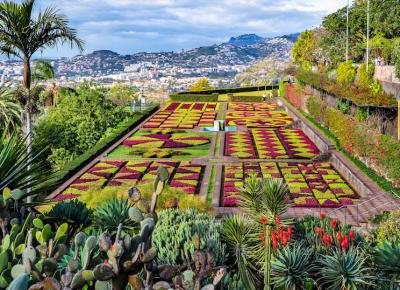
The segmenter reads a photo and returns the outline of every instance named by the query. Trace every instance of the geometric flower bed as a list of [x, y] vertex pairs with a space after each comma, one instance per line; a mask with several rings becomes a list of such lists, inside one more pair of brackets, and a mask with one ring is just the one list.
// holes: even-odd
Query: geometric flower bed
[[219, 110], [219, 103], [213, 102], [170, 102], [161, 110], [164, 111], [201, 111], [199, 112], [208, 111], [215, 111]]
[[213, 126], [214, 121], [216, 117], [216, 112], [204, 112], [174, 111], [161, 111], [156, 114], [148, 121], [144, 124], [143, 128], [155, 128], [186, 129], [192, 129], [196, 126], [205, 127], [209, 126]]
[[141, 129], [137, 131], [131, 136], [124, 140], [120, 146], [119, 146], [108, 155], [109, 158], [162, 158], [167, 158], [177, 156], [184, 158], [204, 156], [209, 155], [210, 143], [209, 133], [184, 131], [174, 131], [170, 129], [154, 129], [150, 131]]
[[139, 131], [139, 134], [143, 135], [135, 135], [130, 137], [123, 141], [122, 145], [133, 148], [182, 148], [196, 146], [205, 144], [210, 143], [210, 140], [206, 137], [184, 132], [184, 133], [179, 132], [171, 133], [158, 133], [154, 134], [150, 133], [146, 135], [144, 131]]
[[158, 162], [140, 161], [101, 161], [99, 162], [71, 184], [67, 189], [56, 197], [55, 200], [62, 200], [74, 198], [94, 190], [100, 194], [103, 188], [126, 186], [124, 187], [130, 187], [139, 184], [145, 184], [152, 183], [156, 177], [158, 168], [162, 166], [166, 168], [170, 175], [170, 178], [168, 183], [170, 187], [189, 194], [194, 194], [198, 193], [202, 178], [203, 166], [199, 165], [192, 165], [189, 161], [175, 162], [166, 162], [160, 161]]
[[227, 132], [225, 135], [225, 156], [234, 156], [239, 158], [246, 159], [256, 158], [256, 154], [255, 149], [253, 145], [252, 137], [250, 131], [238, 131], [234, 132]]
[[304, 133], [301, 129], [293, 128], [287, 129], [254, 129], [247, 131], [226, 132], [225, 155], [228, 156], [235, 156], [239, 158], [246, 159], [256, 158], [263, 159], [306, 159], [311, 158], [319, 154], [319, 150], [313, 143]]
[[293, 123], [293, 120], [287, 112], [281, 111], [256, 111], [252, 112], [242, 111], [231, 111], [226, 113], [225, 121], [226, 125], [231, 126], [245, 126], [249, 128], [271, 128], [282, 127]]
[[360, 198], [333, 167], [328, 163], [285, 163], [263, 162], [259, 163], [253, 162], [229, 164], [224, 166], [223, 197], [222, 202], [222, 206], [227, 207], [232, 207], [237, 206], [240, 201], [239, 190], [244, 185], [244, 181], [252, 172], [260, 178], [283, 178], [289, 189], [292, 206], [299, 207], [314, 207], [333, 208], [352, 204]]
[[254, 102], [256, 103], [251, 103], [241, 102], [235, 103], [231, 102], [233, 103], [229, 103], [228, 108], [229, 111], [270, 111], [275, 110], [279, 107], [277, 103], [260, 103]]

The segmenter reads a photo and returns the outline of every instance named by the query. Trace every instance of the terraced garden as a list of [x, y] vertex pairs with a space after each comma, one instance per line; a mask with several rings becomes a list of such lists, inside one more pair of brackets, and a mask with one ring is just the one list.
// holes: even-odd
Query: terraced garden
[[[111, 148], [94, 163], [79, 174], [53, 197], [58, 200], [77, 198], [84, 200], [89, 196], [107, 194], [111, 192], [125, 192], [133, 186], [145, 186], [153, 179], [159, 166], [165, 166], [170, 174], [168, 188], [182, 198], [182, 194], [195, 196], [199, 199], [205, 200], [216, 209], [236, 208], [241, 200], [240, 191], [249, 176], [255, 175], [259, 178], [279, 178], [284, 180], [290, 191], [289, 203], [295, 208], [336, 208], [355, 204], [360, 200], [360, 196], [333, 165], [327, 162], [312, 162], [322, 152], [300, 128], [293, 127], [294, 118], [275, 102], [261, 103], [232, 103], [170, 102]], [[205, 132], [203, 127], [212, 127], [216, 119], [222, 119], [234, 131], [226, 132]]]

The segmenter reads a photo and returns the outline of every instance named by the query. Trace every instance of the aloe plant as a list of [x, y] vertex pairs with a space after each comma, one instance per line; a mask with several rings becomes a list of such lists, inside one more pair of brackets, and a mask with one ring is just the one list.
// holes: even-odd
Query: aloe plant
[[347, 251], [335, 250], [332, 255], [326, 255], [321, 257], [319, 261], [319, 273], [318, 283], [323, 289], [332, 290], [346, 290], [350, 289], [355, 290], [364, 285], [370, 284], [370, 280], [375, 277], [367, 275], [370, 268], [367, 267], [366, 258], [360, 250], [351, 248]]
[[272, 266], [272, 284], [276, 287], [289, 290], [306, 289], [312, 289], [314, 283], [311, 277], [313, 271], [315, 270], [313, 256], [314, 252], [312, 248], [306, 247], [301, 244], [295, 243], [297, 244], [280, 249], [274, 256], [271, 262]]

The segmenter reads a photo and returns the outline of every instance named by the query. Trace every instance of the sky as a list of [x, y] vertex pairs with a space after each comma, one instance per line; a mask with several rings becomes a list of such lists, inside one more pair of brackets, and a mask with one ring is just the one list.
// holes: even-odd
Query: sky
[[[95, 50], [108, 49], [123, 54], [130, 54], [135, 52], [176, 51], [226, 42], [231, 36], [238, 36], [243, 34], [254, 33], [264, 37], [268, 37], [300, 32], [306, 29], [319, 26], [324, 16], [346, 5], [347, 0], [201, 0], [186, 0], [37, 0], [37, 11], [47, 6], [54, 6], [69, 17], [71, 26], [78, 30], [79, 37], [85, 41], [85, 53], [89, 53]], [[44, 57], [72, 56], [77, 54], [78, 50], [71, 50], [68, 46], [42, 52]]]

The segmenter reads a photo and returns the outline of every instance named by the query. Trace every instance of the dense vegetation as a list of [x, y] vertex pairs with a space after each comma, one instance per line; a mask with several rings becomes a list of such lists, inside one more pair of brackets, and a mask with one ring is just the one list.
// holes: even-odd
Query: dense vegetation
[[115, 105], [108, 96], [108, 90], [98, 87], [92, 87], [88, 84], [83, 84], [74, 91], [59, 96], [57, 107], [51, 108], [40, 118], [38, 124], [35, 128], [35, 143], [37, 147], [42, 148], [48, 145], [49, 151], [48, 156], [48, 160], [55, 170], [60, 170], [68, 162], [80, 155], [93, 146], [102, 138], [106, 137], [110, 130], [116, 127], [121, 122], [133, 116], [129, 107], [119, 106]]

